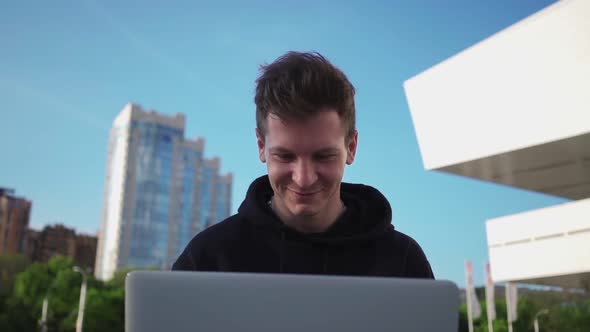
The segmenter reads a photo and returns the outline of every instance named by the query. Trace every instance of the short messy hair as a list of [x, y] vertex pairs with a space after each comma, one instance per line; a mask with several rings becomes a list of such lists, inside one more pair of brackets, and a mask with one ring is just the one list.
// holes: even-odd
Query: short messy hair
[[318, 52], [299, 52], [291, 51], [281, 56], [271, 63], [260, 67], [260, 75], [256, 81], [255, 99], [256, 109], [256, 124], [260, 135], [264, 138], [267, 131], [266, 120], [269, 114], [273, 114], [282, 120], [305, 120], [323, 109], [328, 107], [336, 110], [341, 120], [347, 141], [354, 136], [356, 130], [355, 123], [355, 104], [354, 99], [355, 89], [343, 72], [332, 64]]

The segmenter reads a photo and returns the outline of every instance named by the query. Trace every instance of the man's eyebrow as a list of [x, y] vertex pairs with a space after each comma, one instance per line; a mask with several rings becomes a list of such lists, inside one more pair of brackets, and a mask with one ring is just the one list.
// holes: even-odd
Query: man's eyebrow
[[[325, 147], [327, 148], [323, 148], [313, 152], [315, 153], [313, 154], [326, 154], [337, 153], [341, 150], [335, 147]], [[288, 148], [280, 147], [271, 147], [273, 148], [269, 148], [269, 152], [274, 153], [291, 153], [293, 152], [287, 149]]]
[[292, 152], [287, 149], [282, 147], [273, 147], [269, 148], [269, 150], [271, 153], [290, 153]]
[[319, 154], [326, 154], [337, 153], [341, 150], [340, 149], [333, 147], [329, 147], [318, 150], [314, 153]]

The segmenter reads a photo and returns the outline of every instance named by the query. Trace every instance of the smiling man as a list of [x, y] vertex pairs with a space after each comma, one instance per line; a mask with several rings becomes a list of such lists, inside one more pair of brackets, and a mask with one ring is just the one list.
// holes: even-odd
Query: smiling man
[[262, 66], [261, 75], [256, 82], [256, 135], [260, 160], [267, 165], [268, 174], [257, 179], [251, 184], [245, 199], [236, 214], [196, 235], [173, 265], [174, 270], [280, 273], [434, 278], [431, 268], [420, 246], [410, 237], [396, 230], [391, 223], [391, 207], [386, 198], [375, 188], [366, 185], [342, 183], [345, 166], [353, 163], [357, 147], [358, 135], [355, 124], [354, 87], [343, 73], [318, 53], [288, 52], [269, 65]]

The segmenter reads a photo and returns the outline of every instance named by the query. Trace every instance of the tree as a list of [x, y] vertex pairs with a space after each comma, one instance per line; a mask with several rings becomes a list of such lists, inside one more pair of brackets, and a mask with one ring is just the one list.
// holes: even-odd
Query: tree
[[[25, 268], [21, 267], [11, 270], [20, 271], [14, 278], [13, 286], [4, 298], [0, 298], [0, 331], [4, 332], [29, 331], [37, 331], [42, 308], [43, 299], [47, 296], [49, 302], [47, 320], [48, 331], [53, 332], [74, 331], [78, 310], [80, 287], [82, 280], [82, 276], [73, 270], [74, 262], [69, 258], [56, 256], [47, 263], [35, 263]], [[84, 331], [90, 332], [97, 331], [124, 331], [124, 314], [125, 306], [124, 287], [126, 274], [137, 269], [128, 268], [117, 271], [112, 279], [106, 282], [99, 281], [89, 274], [87, 278], [87, 289], [84, 322]]]
[[124, 332], [124, 307], [125, 303], [124, 296], [124, 288], [120, 287], [105, 287], [100, 289], [94, 288], [89, 290], [87, 294], [87, 301], [85, 321], [85, 331], [92, 332], [109, 331], [118, 332]]
[[30, 265], [30, 261], [25, 255], [19, 254], [7, 254], [5, 255], [0, 255], [0, 297], [4, 296], [8, 296], [12, 291], [15, 276], [19, 273], [23, 271]]
[[574, 302], [564, 303], [554, 308], [550, 309], [547, 316], [542, 316], [540, 322], [543, 331], [564, 331], [581, 332], [588, 331], [590, 327], [590, 299]]
[[81, 278], [78, 273], [73, 271], [74, 264], [72, 259], [60, 256], [56, 256], [50, 260], [47, 264], [35, 263], [16, 277], [14, 285], [14, 290], [11, 300], [11, 305], [15, 307], [19, 307], [27, 312], [27, 320], [37, 323], [41, 316], [43, 299], [47, 296], [48, 300], [48, 305], [47, 326], [50, 331], [71, 331], [74, 327], [68, 318], [77, 314], [77, 308], [79, 292], [79, 286], [81, 282]]
[[[590, 299], [587, 295], [573, 294], [566, 292], [544, 292], [538, 293], [532, 293], [528, 294], [525, 292], [518, 302], [518, 318], [513, 324], [514, 331], [532, 331], [534, 317], [541, 309], [549, 309], [549, 314], [539, 316], [540, 331], [552, 331], [585, 332], [590, 331]], [[494, 332], [508, 332], [508, 324], [506, 318], [506, 302], [502, 299], [498, 299], [495, 304], [497, 318], [493, 322], [493, 326]], [[488, 332], [486, 309], [485, 301], [480, 303], [482, 310], [482, 316], [474, 320], [474, 332]], [[462, 304], [459, 309], [459, 331], [464, 332], [468, 331], [466, 305]]]

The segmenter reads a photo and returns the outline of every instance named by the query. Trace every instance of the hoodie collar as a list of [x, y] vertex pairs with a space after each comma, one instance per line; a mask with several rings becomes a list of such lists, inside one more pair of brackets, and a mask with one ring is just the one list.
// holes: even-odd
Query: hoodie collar
[[372, 239], [391, 227], [391, 207], [386, 198], [376, 189], [370, 186], [359, 184], [341, 183], [341, 198], [347, 208], [344, 212], [329, 229], [322, 233], [304, 234], [288, 227], [279, 219], [269, 206], [268, 202], [274, 194], [267, 175], [255, 179], [250, 186], [245, 199], [237, 211], [239, 215], [249, 220], [258, 227], [270, 228], [276, 231], [284, 232], [288, 234], [315, 242], [337, 243]]

